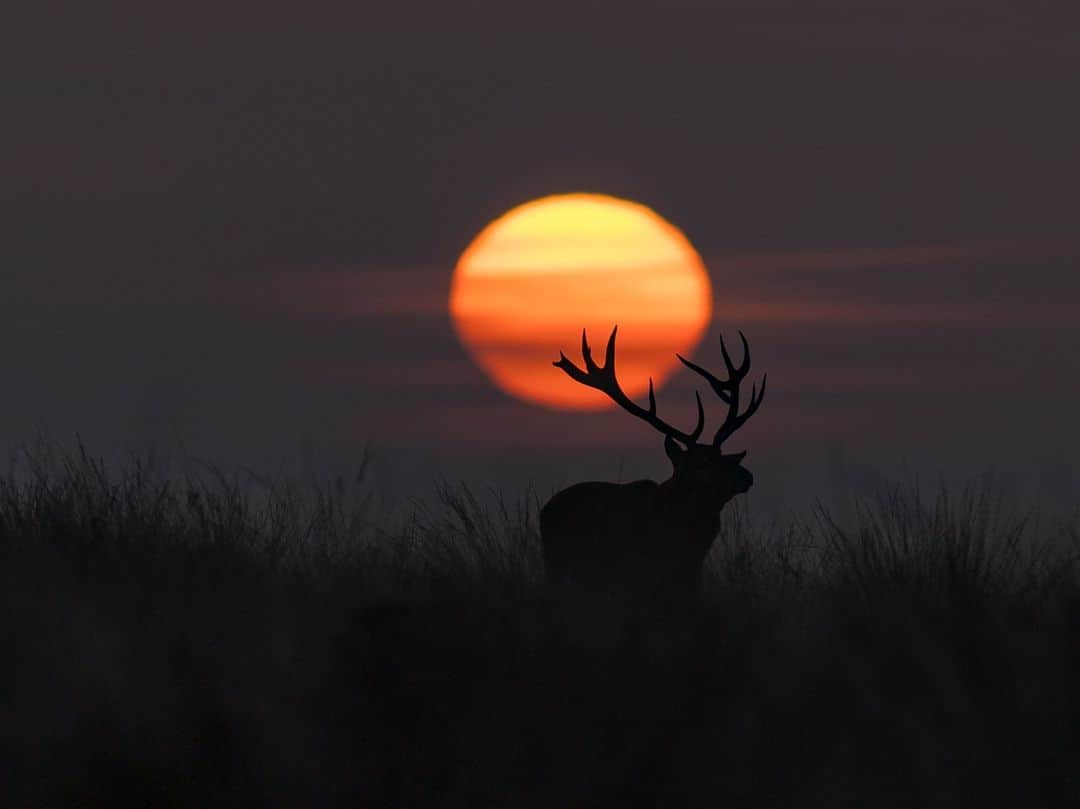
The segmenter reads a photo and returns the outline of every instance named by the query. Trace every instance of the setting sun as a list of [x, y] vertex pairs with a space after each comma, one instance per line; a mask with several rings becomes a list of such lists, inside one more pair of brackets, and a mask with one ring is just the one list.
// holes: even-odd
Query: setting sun
[[457, 332], [473, 358], [500, 389], [518, 398], [555, 408], [598, 409], [612, 405], [604, 395], [575, 383], [551, 366], [561, 350], [576, 357], [583, 327], [589, 330], [593, 344], [602, 346], [613, 325], [619, 324], [619, 380], [630, 397], [646, 393], [650, 375], [658, 386], [677, 363], [675, 352], [686, 354], [698, 343], [710, 319], [712, 298], [709, 281], [702, 259], [681, 231], [644, 205], [600, 194], [569, 194], [542, 198], [516, 207], [486, 226], [459, 258], [452, 281], [449, 308]]

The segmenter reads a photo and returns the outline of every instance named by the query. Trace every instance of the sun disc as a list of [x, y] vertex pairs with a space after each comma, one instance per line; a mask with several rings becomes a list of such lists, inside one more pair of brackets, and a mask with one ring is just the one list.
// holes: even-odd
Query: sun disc
[[586, 327], [594, 354], [600, 361], [611, 328], [618, 323], [618, 379], [629, 396], [646, 394], [650, 375], [658, 386], [677, 364], [675, 353], [688, 353], [700, 339], [710, 319], [712, 298], [708, 276], [701, 258], [682, 232], [646, 206], [606, 195], [581, 193], [544, 197], [514, 208], [485, 227], [462, 254], [453, 273], [449, 306], [455, 329], [473, 359], [502, 391], [521, 399], [552, 408], [595, 409], [611, 405], [605, 395], [576, 383], [551, 365], [561, 350], [580, 365], [580, 331]]

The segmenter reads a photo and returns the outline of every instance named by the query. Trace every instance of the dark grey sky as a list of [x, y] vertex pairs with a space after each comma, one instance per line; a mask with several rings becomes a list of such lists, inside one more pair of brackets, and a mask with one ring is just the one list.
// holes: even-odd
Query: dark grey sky
[[[461, 250], [489, 219], [532, 197], [577, 190], [604, 192], [644, 202], [681, 227], [707, 260], [717, 298], [716, 318], [696, 357], [718, 363], [718, 335], [744, 328], [770, 381], [770, 398], [741, 437], [762, 498], [823, 489], [863, 465], [971, 475], [991, 465], [1064, 496], [1076, 493], [1069, 471], [1080, 448], [1080, 330], [1077, 326], [1080, 162], [1080, 29], [1065, 18], [914, 4], [818, 7], [756, 2], [753, 9], [683, 4], [546, 5], [195, 2], [153, 10], [137, 4], [53, 4], [7, 24], [0, 56], [3, 232], [0, 241], [0, 440], [14, 444], [43, 423], [59, 438], [79, 432], [101, 453], [178, 440], [200, 457], [270, 469], [310, 452], [316, 464], [340, 468], [373, 441], [401, 493], [421, 490], [433, 472], [510, 484], [664, 473], [659, 440], [628, 416], [554, 413], [508, 400], [468, 363], [444, 314], [450, 271]], [[692, 379], [677, 375], [660, 395], [665, 412], [690, 416]]]

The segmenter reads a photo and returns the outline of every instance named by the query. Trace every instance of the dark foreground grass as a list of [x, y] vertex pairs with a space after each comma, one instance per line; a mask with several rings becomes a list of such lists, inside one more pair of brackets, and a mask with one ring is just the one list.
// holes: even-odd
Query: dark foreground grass
[[844, 518], [822, 510], [811, 520], [763, 525], [732, 509], [711, 559], [703, 609], [679, 617], [571, 611], [545, 599], [533, 500], [480, 500], [464, 487], [440, 486], [438, 503], [391, 524], [374, 520], [362, 481], [307, 488], [212, 472], [179, 476], [145, 458], [112, 476], [80, 448], [66, 454], [43, 446], [19, 456], [0, 484], [0, 591], [3, 735], [0, 804], [19, 806], [695, 806], [764, 807], [915, 806], [1080, 806], [1080, 589], [1074, 564], [1077, 522], [1054, 523], [1009, 511], [989, 484], [925, 498], [914, 485], [859, 500]]

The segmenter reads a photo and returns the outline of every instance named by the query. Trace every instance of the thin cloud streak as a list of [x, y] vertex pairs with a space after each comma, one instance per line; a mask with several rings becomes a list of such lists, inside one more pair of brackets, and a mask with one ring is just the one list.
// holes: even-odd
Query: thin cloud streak
[[[423, 267], [383, 269], [357, 268], [317, 268], [281, 268], [270, 271], [259, 281], [265, 291], [261, 303], [275, 310], [303, 315], [326, 314], [353, 316], [417, 316], [446, 317], [450, 269]], [[234, 297], [250, 293], [243, 280], [230, 283], [230, 293]]]
[[713, 251], [706, 262], [714, 271], [741, 272], [854, 271], [886, 267], [929, 265], [947, 263], [958, 268], [978, 263], [1044, 258], [1065, 252], [1080, 253], [1080, 240], [1048, 239], [1039, 241], [1009, 240], [982, 241], [966, 243], [885, 247], [858, 247], [820, 248], [790, 251]]
[[314, 359], [290, 363], [283, 371], [286, 378], [298, 383], [334, 385], [347, 384], [360, 384], [373, 387], [381, 393], [406, 391], [426, 394], [459, 386], [472, 375], [479, 374], [479, 370], [466, 358], [450, 359], [375, 357], [366, 355], [353, 362], [338, 360]]
[[[848, 301], [777, 298], [774, 286], [755, 292], [755, 282], [787, 273], [846, 272], [908, 267], [962, 269], [974, 273], [989, 264], [1057, 258], [1080, 258], [1080, 241], [1049, 240], [1041, 241], [1000, 241], [917, 246], [821, 249], [786, 251], [712, 251], [706, 263], [713, 277], [715, 300], [714, 322], [737, 321], [741, 323], [787, 323], [810, 326], [895, 324], [928, 322], [1005, 320], [1022, 323], [1027, 315], [983, 303], [941, 303], [926, 299], [915, 305], [873, 300]], [[257, 281], [249, 273], [208, 282], [202, 290], [186, 296], [291, 316], [398, 317], [445, 319], [453, 261], [448, 259], [446, 266], [383, 268], [355, 267], [285, 267], [260, 270]], [[130, 286], [116, 285], [97, 294], [116, 302], [147, 302]], [[79, 290], [76, 295], [83, 303], [94, 297], [92, 290]], [[45, 293], [30, 282], [23, 296]], [[889, 284], [883, 281], [881, 295], [889, 295]]]
[[902, 304], [867, 302], [863, 303], [836, 303], [816, 301], [738, 300], [729, 296], [714, 303], [714, 323], [743, 327], [776, 324], [785, 325], [839, 327], [885, 327], [889, 326], [946, 323], [1004, 322], [1015, 318], [1017, 313], [1006, 313], [995, 307], [978, 304], [923, 304], [917, 306]]

